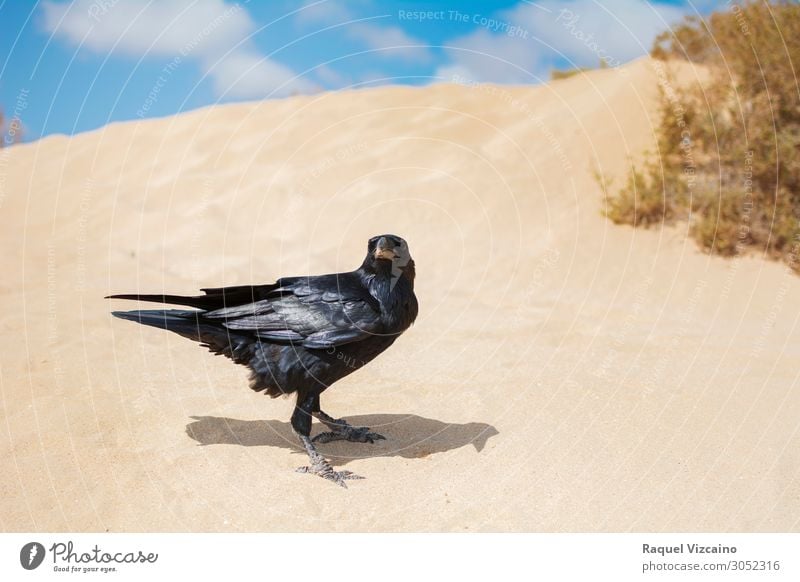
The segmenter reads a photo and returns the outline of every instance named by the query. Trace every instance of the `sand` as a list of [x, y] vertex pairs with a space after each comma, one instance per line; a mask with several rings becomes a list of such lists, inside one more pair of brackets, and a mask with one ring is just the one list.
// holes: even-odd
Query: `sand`
[[[653, 64], [645, 58], [618, 70], [599, 71], [535, 88], [436, 86], [421, 88], [388, 87], [207, 108], [163, 119], [113, 124], [75, 137], [54, 136], [0, 152], [0, 242], [2, 246], [0, 385], [0, 528], [12, 531], [797, 531], [800, 514], [800, 332], [800, 280], [782, 265], [755, 256], [732, 260], [708, 256], [686, 237], [686, 226], [640, 230], [614, 225], [602, 216], [604, 196], [592, 173], [597, 169], [621, 182], [627, 160], [652, 147], [657, 95]], [[190, 293], [204, 286], [269, 282], [280, 276], [352, 270], [361, 262], [368, 237], [389, 231], [407, 238], [417, 265], [420, 318], [389, 351], [324, 394], [325, 410], [383, 433], [388, 440], [375, 444], [331, 443], [320, 448], [336, 465], [367, 477], [344, 490], [316, 477], [292, 472], [306, 460], [287, 424], [294, 402], [257, 395], [247, 388], [247, 371], [178, 336], [111, 318], [110, 309], [137, 306], [103, 300], [104, 294], [135, 291]]]

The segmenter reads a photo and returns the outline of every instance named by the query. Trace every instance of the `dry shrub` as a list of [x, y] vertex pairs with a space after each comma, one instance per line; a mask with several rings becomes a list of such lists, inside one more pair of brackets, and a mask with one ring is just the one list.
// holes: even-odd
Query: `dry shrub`
[[711, 78], [701, 87], [679, 89], [666, 74], [661, 85], [661, 120], [657, 130], [657, 152], [650, 152], [642, 169], [632, 168], [624, 187], [608, 201], [607, 215], [616, 222], [647, 226], [687, 218], [692, 221], [692, 235], [709, 251], [729, 256], [755, 249], [775, 258], [782, 257], [796, 270], [800, 264], [796, 255], [800, 244], [800, 89], [796, 70], [800, 68], [800, 4], [786, 1], [750, 1], [723, 12], [715, 12], [704, 20], [692, 17], [657, 38], [651, 55], [661, 60], [684, 59], [706, 65]]

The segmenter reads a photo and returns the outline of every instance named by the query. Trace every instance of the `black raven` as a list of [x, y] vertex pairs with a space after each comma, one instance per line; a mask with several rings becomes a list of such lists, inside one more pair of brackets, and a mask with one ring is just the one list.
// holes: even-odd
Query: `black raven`
[[[221, 354], [251, 369], [250, 388], [274, 397], [296, 392], [296, 405], [290, 422], [310, 457], [310, 466], [298, 468], [298, 472], [313, 473], [346, 487], [345, 480], [362, 478], [349, 471], [335, 471], [324, 457], [318, 453], [313, 443], [343, 440], [365, 443], [385, 438], [366, 427], [354, 427], [323, 412], [320, 407], [320, 395], [328, 387], [373, 359], [391, 345], [414, 321], [418, 313], [418, 305], [414, 290], [415, 266], [405, 240], [395, 235], [381, 235], [369, 240], [367, 254], [361, 266], [353, 272], [315, 276], [281, 278], [273, 284], [202, 289], [204, 295], [196, 296], [123, 294], [107, 297], [182, 305], [197, 308], [192, 310], [154, 310], [114, 311], [115, 316], [171, 331], [200, 343], [216, 354]], [[330, 430], [310, 439], [312, 416], [321, 421]]]

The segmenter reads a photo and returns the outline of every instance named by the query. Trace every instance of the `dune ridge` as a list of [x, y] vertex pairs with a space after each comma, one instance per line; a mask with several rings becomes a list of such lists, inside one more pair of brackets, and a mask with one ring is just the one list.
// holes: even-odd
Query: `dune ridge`
[[[0, 526], [5, 531], [794, 531], [798, 529], [800, 280], [783, 265], [754, 257], [726, 260], [704, 254], [685, 235], [686, 225], [644, 231], [615, 226], [602, 217], [603, 197], [593, 171], [622, 178], [629, 159], [652, 145], [657, 112], [656, 72], [646, 58], [619, 69], [599, 71], [538, 87], [436, 85], [424, 88], [389, 87], [206, 108], [168, 118], [116, 124], [74, 137], [54, 136], [0, 152], [0, 241], [2, 245], [0, 391], [5, 427], [0, 438]], [[407, 239], [418, 268], [419, 321], [385, 355], [324, 393], [325, 410], [381, 431], [389, 440], [373, 445], [331, 443], [320, 448], [334, 463], [366, 477], [345, 491], [317, 478], [292, 472], [305, 460], [287, 425], [293, 401], [262, 398], [246, 388], [247, 371], [177, 336], [115, 320], [103, 295], [122, 292], [192, 292], [201, 287], [274, 281], [279, 276], [352, 270], [360, 263], [369, 236], [392, 231]]]

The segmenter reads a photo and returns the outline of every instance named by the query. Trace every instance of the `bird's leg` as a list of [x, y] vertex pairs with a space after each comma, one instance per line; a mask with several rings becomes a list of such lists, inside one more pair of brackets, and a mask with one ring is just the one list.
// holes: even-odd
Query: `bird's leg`
[[291, 419], [291, 425], [299, 437], [310, 459], [310, 465], [298, 468], [296, 472], [307, 473], [312, 473], [334, 482], [342, 487], [347, 488], [345, 480], [352, 479], [360, 479], [364, 478], [354, 474], [350, 471], [335, 471], [330, 464], [316, 449], [310, 438], [311, 416], [314, 408], [315, 396], [303, 396], [299, 394], [297, 403]]
[[384, 436], [377, 433], [371, 432], [369, 427], [353, 427], [343, 419], [336, 419], [319, 410], [311, 413], [331, 430], [328, 432], [324, 432], [313, 438], [313, 442], [318, 442], [325, 443], [340, 440], [347, 440], [352, 442], [373, 443], [377, 440], [385, 440]]
[[347, 470], [341, 471], [335, 471], [328, 461], [317, 451], [309, 436], [298, 435], [305, 448], [310, 460], [310, 466], [299, 467], [296, 471], [302, 473], [312, 473], [334, 482], [344, 488], [348, 488], [345, 482], [347, 480], [363, 479], [364, 478]]

